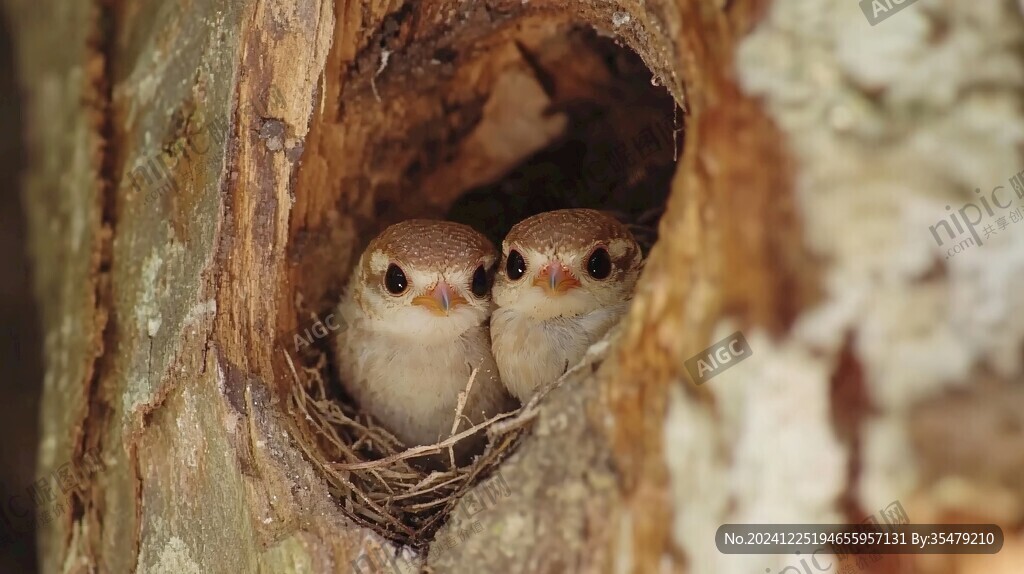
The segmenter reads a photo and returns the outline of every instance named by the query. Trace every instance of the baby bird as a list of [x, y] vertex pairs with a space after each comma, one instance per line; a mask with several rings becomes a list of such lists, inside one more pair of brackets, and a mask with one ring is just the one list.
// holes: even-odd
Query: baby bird
[[502, 244], [503, 264], [496, 277], [493, 294], [497, 307], [491, 318], [492, 348], [503, 383], [524, 404], [538, 388], [555, 380], [582, 359], [588, 347], [604, 335], [626, 311], [642, 264], [641, 250], [628, 229], [612, 217], [591, 209], [568, 209], [544, 213], [525, 219], [511, 229]]
[[[497, 252], [485, 237], [468, 226], [450, 222], [423, 220], [409, 220], [390, 226], [370, 243], [358, 262], [338, 309], [343, 324], [334, 344], [341, 383], [363, 410], [371, 414], [408, 446], [433, 444], [450, 436], [460, 392], [464, 391], [473, 369], [478, 369], [456, 433], [515, 406], [502, 385], [490, 348], [488, 321], [492, 308], [490, 285]], [[486, 437], [478, 433], [458, 443], [455, 451], [461, 465], [482, 448]]]

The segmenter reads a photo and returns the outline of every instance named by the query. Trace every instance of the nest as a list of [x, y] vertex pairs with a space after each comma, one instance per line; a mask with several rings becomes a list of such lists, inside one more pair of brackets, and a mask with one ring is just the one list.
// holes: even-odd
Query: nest
[[[294, 356], [285, 349], [286, 372], [292, 379], [288, 404], [294, 422], [293, 435], [306, 457], [321, 473], [343, 512], [357, 523], [401, 544], [423, 549], [465, 492], [485, 477], [510, 454], [527, 425], [538, 415], [540, 401], [564, 380], [584, 365], [584, 360], [541, 389], [523, 406], [460, 432], [439, 443], [409, 448], [368, 415], [359, 411], [335, 382], [329, 359], [328, 338], [321, 338]], [[662, 208], [656, 208], [633, 218], [623, 217], [646, 255], [657, 238], [657, 223]], [[486, 432], [489, 439], [486, 450], [467, 466], [456, 467], [453, 447], [457, 441], [477, 432]], [[443, 453], [449, 462], [443, 471], [426, 470], [416, 459]], [[452, 420], [461, 420], [465, 398], [472, 390], [475, 373], [468, 381]], [[319, 321], [315, 314], [310, 313], [313, 322]], [[301, 296], [296, 304], [302, 307]]]
[[[320, 471], [343, 512], [357, 523], [401, 544], [423, 549], [463, 494], [509, 455], [524, 427], [536, 414], [536, 401], [460, 432], [437, 444], [408, 448], [367, 414], [360, 412], [329, 383], [332, 379], [326, 351], [315, 348], [295, 359], [285, 351], [287, 367], [293, 380], [288, 405], [295, 419], [294, 437], [306, 456]], [[486, 450], [467, 466], [457, 467], [454, 463], [453, 444], [475, 432], [486, 432], [490, 439]], [[425, 470], [415, 459], [442, 452], [449, 461], [447, 468], [441, 471]], [[467, 391], [471, 391], [472, 377], [467, 382]], [[461, 413], [454, 412], [453, 421]]]

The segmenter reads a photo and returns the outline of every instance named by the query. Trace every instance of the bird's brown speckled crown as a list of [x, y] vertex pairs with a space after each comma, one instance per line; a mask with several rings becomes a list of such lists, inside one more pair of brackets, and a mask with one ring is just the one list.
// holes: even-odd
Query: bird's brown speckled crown
[[[379, 250], [384, 253], [391, 259], [401, 263], [415, 262], [419, 266], [434, 268], [442, 268], [477, 260], [485, 256], [497, 257], [496, 249], [487, 238], [469, 226], [447, 221], [417, 219], [404, 221], [389, 226], [368, 245], [365, 254], [371, 254]], [[370, 261], [364, 260], [363, 264], [368, 265]]]
[[504, 240], [507, 247], [516, 244], [536, 249], [553, 248], [557, 246], [562, 249], [581, 250], [589, 248], [596, 237], [600, 237], [607, 240], [624, 239], [635, 241], [627, 227], [614, 218], [599, 211], [590, 209], [565, 209], [536, 214], [514, 225]]

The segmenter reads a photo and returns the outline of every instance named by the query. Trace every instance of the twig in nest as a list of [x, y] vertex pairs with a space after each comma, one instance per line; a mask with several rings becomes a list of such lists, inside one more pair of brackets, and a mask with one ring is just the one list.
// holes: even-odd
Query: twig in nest
[[444, 487], [449, 486], [465, 478], [460, 475], [427, 488], [421, 488], [426, 485], [419, 484], [408, 492], [393, 497], [392, 500], [397, 501], [406, 499], [421, 495], [422, 494], [433, 492]]
[[[464, 391], [458, 394], [455, 415], [449, 435], [450, 436], [454, 435], [458, 427], [460, 420], [462, 417], [462, 413], [480, 367], [476, 367], [472, 371]], [[456, 465], [454, 451], [454, 445], [450, 445], [448, 450], [451, 467], [455, 469]]]
[[402, 452], [381, 459], [357, 463], [336, 463], [331, 466], [338, 470], [359, 470], [388, 465], [401, 460], [438, 452], [447, 447], [498, 421], [513, 416], [516, 412], [501, 413], [484, 422], [470, 428], [441, 442], [429, 445], [424, 445], [408, 449]]

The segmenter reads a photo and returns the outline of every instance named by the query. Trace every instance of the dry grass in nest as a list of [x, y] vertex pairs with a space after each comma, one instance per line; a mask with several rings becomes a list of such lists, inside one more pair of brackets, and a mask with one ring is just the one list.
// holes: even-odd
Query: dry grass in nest
[[[296, 361], [285, 351], [285, 357], [294, 382], [288, 405], [295, 416], [295, 439], [304, 451], [306, 458], [319, 468], [344, 513], [358, 523], [385, 537], [407, 545], [423, 548], [465, 491], [485, 476], [510, 453], [525, 423], [532, 419], [533, 402], [525, 408], [499, 415], [437, 444], [408, 448], [375, 421], [338, 397], [328, 385], [327, 357], [323, 351], [311, 351], [308, 356]], [[487, 432], [490, 440], [485, 452], [466, 467], [455, 467], [451, 462], [454, 458], [451, 448], [457, 441], [477, 431]], [[435, 453], [444, 453], [449, 462], [447, 471], [426, 471], [413, 462], [416, 458]], [[467, 390], [471, 390], [472, 378], [467, 383]]]

